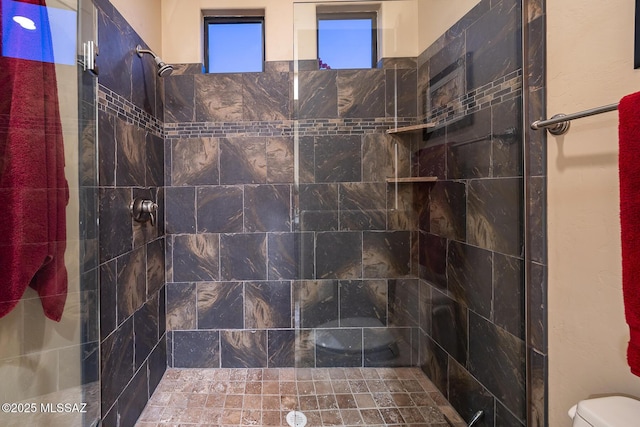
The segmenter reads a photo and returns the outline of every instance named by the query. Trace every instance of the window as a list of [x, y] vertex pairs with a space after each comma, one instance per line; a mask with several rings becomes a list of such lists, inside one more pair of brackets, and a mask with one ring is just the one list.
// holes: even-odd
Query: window
[[377, 16], [375, 12], [368, 12], [364, 13], [326, 13], [317, 15], [318, 26], [317, 36], [319, 68], [324, 69], [344, 69], [375, 68], [377, 63], [377, 33], [376, 24]]
[[264, 17], [205, 17], [205, 70], [209, 73], [258, 72], [263, 72], [264, 56]]

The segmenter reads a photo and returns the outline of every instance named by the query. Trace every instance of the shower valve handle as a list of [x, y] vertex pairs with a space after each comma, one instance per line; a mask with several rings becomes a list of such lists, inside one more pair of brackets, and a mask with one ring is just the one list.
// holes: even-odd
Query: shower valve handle
[[156, 223], [156, 214], [158, 207], [156, 203], [151, 200], [144, 199], [140, 198], [136, 198], [131, 202], [130, 207], [130, 211], [132, 216], [135, 221], [140, 222], [145, 222], [150, 220], [153, 227]]

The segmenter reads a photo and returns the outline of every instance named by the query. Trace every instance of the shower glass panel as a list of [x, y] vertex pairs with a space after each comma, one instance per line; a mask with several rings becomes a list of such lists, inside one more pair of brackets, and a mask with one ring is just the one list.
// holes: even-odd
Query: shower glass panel
[[3, 209], [3, 222], [0, 258], [12, 254], [10, 267], [2, 266], [0, 314], [0, 401], [3, 405], [0, 414], [0, 426], [96, 426], [100, 416], [97, 228], [96, 79], [91, 73], [83, 71], [82, 44], [94, 39], [96, 15], [92, 1], [58, 0], [13, 1], [1, 0], [0, 12], [2, 27], [0, 128], [0, 187]]
[[[410, 157], [413, 135], [393, 136], [386, 133], [388, 128], [416, 123], [417, 117], [417, 0], [408, 1], [318, 3], [294, 3], [294, 103], [295, 175], [294, 208], [299, 275], [293, 286], [297, 368], [364, 367], [401, 367], [418, 365], [418, 283], [412, 249], [417, 239], [415, 217], [412, 212], [414, 188], [387, 182], [389, 178], [410, 176]], [[355, 55], [358, 48], [370, 53], [373, 45], [375, 61], [374, 68], [338, 69], [318, 56], [318, 17], [332, 16], [332, 27], [340, 26], [340, 19], [344, 16], [344, 27], [337, 34], [347, 34], [355, 21], [351, 17], [373, 15], [375, 36], [356, 46], [344, 42], [345, 50], [336, 55]]]

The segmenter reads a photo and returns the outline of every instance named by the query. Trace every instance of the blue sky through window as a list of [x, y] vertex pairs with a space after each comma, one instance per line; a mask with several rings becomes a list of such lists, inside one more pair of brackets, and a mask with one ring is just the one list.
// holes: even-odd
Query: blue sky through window
[[263, 34], [262, 23], [256, 22], [231, 22], [229, 23], [208, 23], [208, 42], [209, 54], [207, 68], [209, 73], [252, 72], [263, 72]]
[[332, 69], [349, 69], [372, 68], [372, 19], [318, 19], [318, 58]]

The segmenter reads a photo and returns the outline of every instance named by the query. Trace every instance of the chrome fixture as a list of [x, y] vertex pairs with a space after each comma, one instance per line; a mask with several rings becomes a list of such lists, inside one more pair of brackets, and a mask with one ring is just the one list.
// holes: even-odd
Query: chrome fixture
[[131, 215], [135, 221], [140, 222], [145, 222], [150, 221], [153, 227], [156, 223], [156, 213], [158, 209], [158, 205], [151, 200], [144, 199], [140, 198], [135, 198], [131, 203], [129, 207]]
[[562, 135], [569, 131], [571, 120], [587, 117], [603, 113], [614, 111], [618, 110], [618, 103], [615, 103], [571, 114], [566, 115], [564, 114], [558, 114], [547, 120], [538, 120], [531, 123], [531, 129], [536, 130], [546, 128], [552, 135]]
[[468, 425], [468, 427], [471, 427], [477, 424], [482, 417], [483, 417], [484, 413], [483, 411], [479, 411], [477, 412], [476, 412], [470, 421]]
[[147, 49], [143, 49], [141, 45], [136, 45], [136, 54], [140, 57], [145, 53], [152, 55], [156, 64], [158, 68], [158, 76], [163, 77], [171, 75], [173, 71], [173, 66], [163, 62], [161, 58], [152, 51]]

